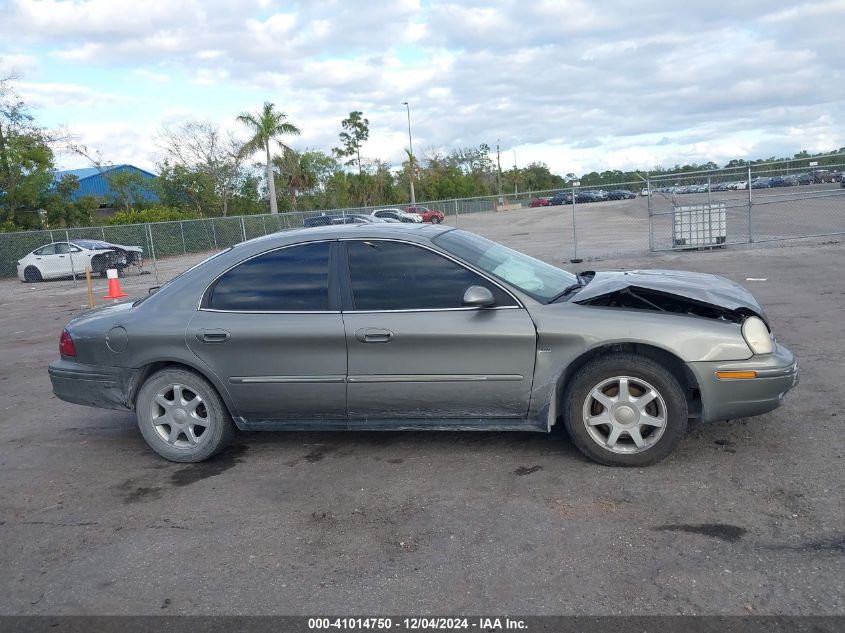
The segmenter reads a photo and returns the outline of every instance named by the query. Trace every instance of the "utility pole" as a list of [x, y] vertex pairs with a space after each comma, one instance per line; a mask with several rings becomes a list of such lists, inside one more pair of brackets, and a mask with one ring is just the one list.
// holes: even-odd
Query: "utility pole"
[[502, 188], [501, 181], [501, 171], [500, 148], [500, 141], [497, 137], [497, 183], [499, 203], [500, 205], [503, 204]]
[[410, 182], [410, 188], [411, 204], [415, 205], [414, 174], [414, 160], [411, 131], [410, 110], [408, 102], [402, 102], [406, 107], [408, 124], [409, 144], [409, 149], [410, 153], [409, 160]]

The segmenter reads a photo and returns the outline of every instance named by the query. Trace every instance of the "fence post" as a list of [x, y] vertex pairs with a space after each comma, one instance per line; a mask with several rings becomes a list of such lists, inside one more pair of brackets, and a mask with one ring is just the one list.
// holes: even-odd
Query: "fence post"
[[458, 224], [458, 200], [456, 199], [454, 200], [455, 218], [455, 225], [457, 228]]
[[649, 235], [649, 252], [654, 252], [654, 231], [653, 218], [652, 199], [650, 178], [646, 178], [647, 203], [648, 213]]
[[183, 255], [186, 254], [186, 244], [184, 230], [183, 222], [180, 221], [180, 229], [181, 237], [183, 245]]
[[216, 223], [214, 218], [211, 218], [211, 224], [212, 228], [213, 240], [214, 250], [216, 251], [217, 250], [216, 229]]
[[747, 171], [747, 179], [748, 201], [748, 243], [753, 243], [752, 222], [752, 208], [753, 204], [752, 199], [751, 172], [750, 166], [748, 166]]
[[246, 239], [245, 225], [244, 216], [241, 216], [242, 231], [243, 237], [243, 241], [246, 241], [247, 237]]
[[572, 189], [572, 213], [573, 235], [573, 256], [570, 261], [573, 263], [579, 263], [580, 261], [577, 256], [577, 241], [576, 218], [576, 199], [575, 188], [573, 184]]
[[154, 240], [153, 238], [151, 224], [147, 224], [147, 230], [149, 234], [149, 240], [151, 255], [153, 263], [154, 271], [154, 275], [157, 283], [161, 283], [160, 282], [157, 269], [157, 262], [154, 247]]
[[49, 233], [50, 237], [50, 241], [51, 243], [55, 242], [55, 240], [53, 236], [53, 232], [51, 230]]
[[262, 214], [263, 233], [266, 237], [267, 234], [266, 217], [266, 215]]
[[70, 240], [69, 233], [66, 229], [65, 233], [68, 246], [68, 254], [70, 259], [72, 275], [73, 285], [76, 286], [77, 282], [75, 268], [73, 258], [73, 254], [70, 245]]
[[105, 232], [104, 227], [105, 226], [101, 227], [102, 237], [103, 241], [105, 241]]

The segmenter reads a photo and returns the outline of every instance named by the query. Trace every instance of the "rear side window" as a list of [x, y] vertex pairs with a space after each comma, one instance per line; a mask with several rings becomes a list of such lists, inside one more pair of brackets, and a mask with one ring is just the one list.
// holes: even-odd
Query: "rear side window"
[[39, 256], [52, 255], [56, 253], [56, 244], [50, 244], [34, 251], [35, 256]]
[[212, 287], [208, 305], [210, 309], [236, 311], [329, 311], [329, 292], [328, 288], [330, 244], [325, 242], [294, 246], [266, 253], [243, 262], [222, 275]]
[[467, 288], [474, 285], [484, 286], [492, 292], [497, 306], [515, 306], [515, 301], [506, 292], [483, 277], [443, 256], [424, 248], [404, 243], [374, 240], [346, 242], [354, 306], [355, 310], [393, 310], [463, 308], [463, 296]]

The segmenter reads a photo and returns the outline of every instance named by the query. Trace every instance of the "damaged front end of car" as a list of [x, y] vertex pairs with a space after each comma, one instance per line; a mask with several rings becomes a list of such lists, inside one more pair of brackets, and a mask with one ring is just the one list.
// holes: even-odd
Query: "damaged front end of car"
[[676, 271], [653, 270], [648, 271], [600, 272], [585, 272], [579, 275], [589, 283], [573, 297], [572, 302], [581, 305], [647, 310], [722, 320], [740, 324], [748, 317], [758, 317], [768, 325], [764, 310], [745, 288], [720, 276], [708, 274]]

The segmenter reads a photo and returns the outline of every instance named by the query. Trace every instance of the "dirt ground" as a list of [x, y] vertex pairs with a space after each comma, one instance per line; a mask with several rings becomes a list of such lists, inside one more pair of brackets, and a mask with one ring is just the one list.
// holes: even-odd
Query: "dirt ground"
[[[0, 377], [0, 614], [321, 614], [474, 613], [573, 614], [845, 614], [845, 510], [843, 506], [845, 338], [843, 332], [845, 249], [840, 245], [692, 253], [588, 262], [581, 269], [665, 267], [719, 273], [748, 286], [768, 310], [776, 336], [798, 356], [802, 380], [780, 409], [759, 418], [693, 425], [676, 453], [657, 466], [632, 470], [601, 467], [581, 457], [560, 428], [550, 435], [522, 433], [312, 433], [240, 434], [234, 447], [207, 464], [179, 465], [160, 460], [144, 443], [130, 414], [75, 406], [53, 398], [45, 366], [56, 357], [59, 331], [86, 301], [84, 287], [61, 282], [36, 292], [17, 282], [0, 294], [0, 330], [3, 362]], [[529, 230], [523, 237], [511, 228], [508, 242], [560, 263], [558, 237]], [[129, 287], [141, 293], [150, 282], [141, 278]], [[173, 272], [187, 262], [173, 261]]]

